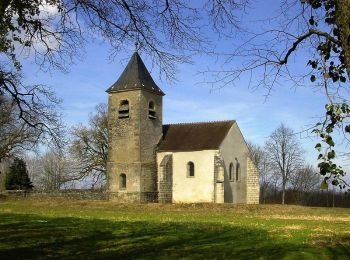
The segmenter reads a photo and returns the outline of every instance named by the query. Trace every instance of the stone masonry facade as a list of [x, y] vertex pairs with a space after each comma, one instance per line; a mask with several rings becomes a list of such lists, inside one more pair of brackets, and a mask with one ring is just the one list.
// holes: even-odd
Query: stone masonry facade
[[247, 196], [246, 203], [249, 204], [259, 204], [259, 196], [260, 192], [259, 181], [259, 173], [255, 165], [248, 155], [247, 160], [247, 179], [246, 183], [247, 187]]
[[[110, 194], [110, 199], [115, 200], [135, 202], [153, 202], [157, 200], [157, 188], [156, 145], [161, 137], [162, 133], [162, 97], [141, 89], [139, 90], [128, 91], [109, 94], [108, 120], [109, 142], [109, 159], [107, 165], [108, 179], [108, 183]], [[129, 118], [119, 118], [118, 113], [121, 102], [127, 100], [129, 104]], [[149, 101], [154, 102], [157, 117], [153, 119], [148, 118]], [[120, 178], [121, 173], [126, 175], [126, 187], [121, 189]]]
[[214, 156], [214, 187], [213, 202], [218, 203], [224, 203], [224, 161], [220, 155], [220, 153], [218, 153], [218, 154]]
[[172, 159], [172, 155], [170, 154], [164, 157], [158, 168], [158, 202], [163, 203], [172, 203], [172, 197], [173, 175], [172, 168], [173, 170]]

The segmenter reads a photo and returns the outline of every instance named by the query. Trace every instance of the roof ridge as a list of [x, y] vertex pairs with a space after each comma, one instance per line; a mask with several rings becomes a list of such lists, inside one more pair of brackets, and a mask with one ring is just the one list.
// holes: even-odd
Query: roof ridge
[[173, 123], [165, 124], [163, 125], [185, 125], [198, 124], [219, 123], [236, 122], [236, 120], [232, 119], [230, 120], [220, 120], [208, 121], [192, 122], [177, 123]]

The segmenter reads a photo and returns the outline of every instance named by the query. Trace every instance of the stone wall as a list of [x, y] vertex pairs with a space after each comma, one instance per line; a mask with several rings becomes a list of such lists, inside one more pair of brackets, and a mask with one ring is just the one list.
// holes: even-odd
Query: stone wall
[[259, 204], [260, 189], [259, 182], [259, 173], [257, 169], [252, 160], [248, 157], [247, 160], [247, 204]]
[[172, 201], [172, 192], [173, 180], [173, 176], [172, 167], [173, 169], [172, 160], [172, 155], [168, 153], [163, 159], [158, 168], [158, 192], [159, 190], [158, 198], [158, 202], [161, 203], [171, 203]]
[[224, 162], [222, 158], [219, 153], [218, 154], [214, 156], [214, 196], [213, 201], [216, 203], [224, 203], [224, 181], [225, 167]]
[[45, 191], [36, 191], [12, 190], [8, 190], [6, 191], [0, 192], [0, 195], [7, 197], [36, 197], [40, 198], [49, 197], [64, 198], [78, 200], [107, 200], [108, 198], [108, 194], [106, 191], [94, 190], [69, 190], [49, 191], [51, 192]]

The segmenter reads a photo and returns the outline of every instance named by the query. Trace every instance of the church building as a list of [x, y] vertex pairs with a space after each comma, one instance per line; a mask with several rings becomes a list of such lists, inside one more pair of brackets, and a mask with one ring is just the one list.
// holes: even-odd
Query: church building
[[109, 97], [108, 102], [108, 117], [109, 147], [107, 169], [109, 199], [124, 202], [194, 203], [201, 202], [259, 204], [259, 174], [248, 155], [248, 148], [236, 121], [232, 120], [226, 121], [172, 124], [164, 125], [162, 113], [164, 92], [157, 85], [152, 78], [136, 50], [120, 77], [107, 91]]

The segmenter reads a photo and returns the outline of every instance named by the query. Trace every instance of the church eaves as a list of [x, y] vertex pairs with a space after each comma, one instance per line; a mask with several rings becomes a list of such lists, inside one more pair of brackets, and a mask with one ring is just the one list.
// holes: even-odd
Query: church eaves
[[139, 89], [143, 89], [154, 93], [160, 95], [165, 95], [163, 91], [158, 87], [152, 78], [150, 74], [142, 60], [137, 51], [135, 51], [126, 67], [123, 72], [119, 78], [110, 88], [106, 90], [107, 93], [127, 91], [132, 90]]

